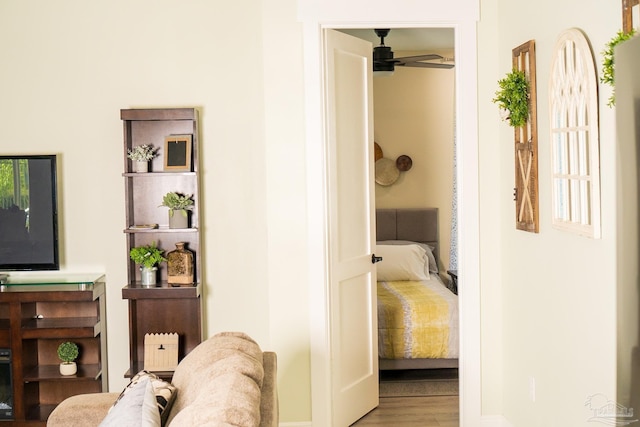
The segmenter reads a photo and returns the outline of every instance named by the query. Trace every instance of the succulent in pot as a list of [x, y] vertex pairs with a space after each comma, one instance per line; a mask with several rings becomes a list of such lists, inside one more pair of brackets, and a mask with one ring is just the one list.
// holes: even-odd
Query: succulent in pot
[[161, 206], [169, 208], [169, 228], [188, 228], [188, 211], [193, 209], [194, 203], [193, 196], [188, 194], [183, 194], [175, 192], [170, 192], [164, 195]]

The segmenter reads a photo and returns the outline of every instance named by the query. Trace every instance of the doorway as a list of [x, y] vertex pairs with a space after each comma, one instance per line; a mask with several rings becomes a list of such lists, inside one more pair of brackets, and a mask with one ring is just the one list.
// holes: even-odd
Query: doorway
[[[461, 425], [478, 425], [480, 421], [480, 400], [481, 396], [480, 377], [479, 246], [478, 189], [477, 115], [476, 20], [448, 24], [454, 29], [456, 44], [456, 123], [459, 195], [458, 203], [460, 243], [459, 261], [460, 305], [460, 320], [463, 352], [460, 358], [460, 415]], [[331, 425], [332, 403], [330, 377], [332, 362], [329, 356], [330, 333], [327, 327], [329, 304], [326, 293], [327, 275], [324, 269], [327, 264], [326, 241], [327, 234], [326, 197], [328, 190], [324, 179], [326, 167], [324, 160], [326, 154], [323, 103], [323, 63], [320, 48], [323, 44], [323, 28], [330, 28], [313, 22], [305, 28], [305, 55], [307, 84], [308, 131], [307, 135], [308, 161], [310, 248], [310, 258], [313, 264], [310, 268], [311, 296], [314, 302], [310, 316], [312, 331], [312, 387], [313, 425]], [[368, 22], [365, 28], [391, 26], [385, 22]], [[431, 27], [433, 23], [414, 24], [411, 27]], [[350, 23], [341, 26], [349, 29], [358, 23]], [[460, 95], [464, 94], [464, 103], [460, 102]]]

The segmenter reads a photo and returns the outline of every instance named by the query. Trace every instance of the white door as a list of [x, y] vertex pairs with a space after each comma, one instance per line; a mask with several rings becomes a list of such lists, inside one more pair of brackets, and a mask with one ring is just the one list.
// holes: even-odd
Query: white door
[[372, 262], [372, 250], [375, 245], [373, 147], [372, 46], [369, 42], [332, 30], [326, 30], [325, 51], [327, 68], [325, 73], [328, 158], [329, 262], [329, 310], [333, 407], [332, 427], [348, 426], [378, 405], [377, 307], [375, 267]]

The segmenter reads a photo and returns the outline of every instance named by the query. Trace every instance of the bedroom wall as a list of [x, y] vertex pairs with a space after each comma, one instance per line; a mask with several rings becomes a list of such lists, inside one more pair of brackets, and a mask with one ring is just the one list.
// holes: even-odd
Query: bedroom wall
[[[455, 70], [397, 67], [392, 77], [374, 77], [374, 138], [382, 149], [385, 157], [395, 160], [400, 155], [407, 155], [413, 159], [413, 166], [408, 172], [401, 172], [399, 179], [390, 186], [375, 185], [376, 207], [387, 208], [439, 207], [440, 270], [445, 271], [449, 265], [450, 231], [451, 223], [453, 174], [454, 82]], [[417, 55], [425, 52], [397, 51], [395, 57]], [[453, 56], [451, 51], [432, 51], [447, 57]]]
[[[550, 0], [531, 2], [520, 0], [499, 0], [497, 4], [498, 68], [482, 57], [484, 52], [490, 52], [491, 46], [480, 46], [481, 68], [498, 72], [485, 81], [496, 92], [498, 79], [511, 69], [511, 49], [533, 38], [536, 44], [538, 106], [540, 234], [533, 234], [517, 231], [514, 225], [514, 204], [512, 200], [514, 169], [513, 130], [502, 122], [495, 139], [486, 131], [481, 131], [484, 177], [491, 179], [492, 186], [483, 186], [484, 191], [499, 195], [499, 211], [501, 219], [499, 253], [485, 253], [483, 257], [498, 256], [501, 264], [502, 290], [500, 300], [502, 309], [503, 375], [503, 414], [512, 426], [560, 425], [565, 426], [589, 425], [588, 419], [594, 414], [585, 404], [589, 396], [600, 393], [615, 401], [616, 334], [615, 235], [616, 202], [615, 125], [614, 110], [605, 105], [611, 88], [599, 85], [601, 187], [602, 191], [602, 239], [594, 240], [552, 229], [550, 214], [551, 181], [550, 174], [548, 87], [552, 50], [558, 35], [564, 29], [576, 27], [584, 31], [591, 43], [598, 71], [601, 74], [601, 53], [605, 44], [621, 26], [621, 2], [605, 2], [568, 0], [561, 2]], [[487, 110], [497, 120], [497, 108], [486, 95], [480, 100], [479, 111]], [[530, 383], [535, 381], [535, 399], [530, 395]], [[494, 167], [500, 168], [499, 177], [495, 176]]]
[[[153, 0], [41, 1], [6, 0], [0, 1], [0, 118], [0, 150], [4, 153], [55, 153], [59, 155], [60, 216], [63, 271], [106, 272], [109, 385], [116, 392], [126, 385], [124, 374], [128, 367], [128, 319], [126, 302], [121, 299], [121, 289], [125, 284], [124, 202], [121, 108], [193, 106], [200, 110], [203, 219], [205, 335], [224, 330], [243, 330], [255, 338], [263, 348], [278, 351], [280, 408], [282, 422], [306, 421], [311, 418], [310, 401], [308, 287], [302, 278], [306, 276], [305, 213], [305, 193], [301, 32], [294, 0], [277, 0], [277, 7], [263, 8], [261, 1], [224, 2]], [[286, 52], [286, 67], [280, 54], [263, 56], [263, 52]]]

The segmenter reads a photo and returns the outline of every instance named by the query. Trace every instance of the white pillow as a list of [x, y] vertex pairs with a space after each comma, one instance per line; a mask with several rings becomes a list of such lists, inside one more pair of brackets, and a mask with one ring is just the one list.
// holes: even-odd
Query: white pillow
[[103, 420], [98, 427], [159, 427], [161, 423], [160, 413], [159, 413], [153, 386], [149, 378], [144, 378], [134, 386], [121, 398]]
[[380, 256], [384, 259], [376, 264], [377, 268], [377, 281], [385, 281], [430, 280], [428, 258], [425, 250], [417, 244], [411, 244], [409, 245], [376, 245], [375, 256]]
[[439, 270], [437, 262], [433, 253], [434, 247], [423, 243], [416, 242], [404, 240], [386, 240], [384, 241], [378, 241], [377, 244], [392, 245], [401, 245], [414, 244], [418, 245], [423, 248], [427, 252], [427, 256], [429, 260], [429, 273], [439, 273]]

